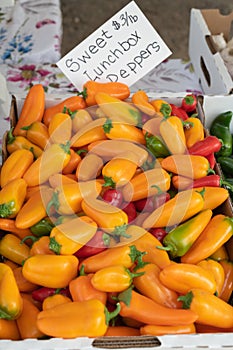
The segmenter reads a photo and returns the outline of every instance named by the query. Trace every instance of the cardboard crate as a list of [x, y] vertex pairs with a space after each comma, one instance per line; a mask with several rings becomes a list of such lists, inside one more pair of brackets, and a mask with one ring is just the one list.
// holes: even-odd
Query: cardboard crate
[[[177, 349], [184, 350], [193, 350], [210, 349], [214, 350], [233, 349], [233, 333], [227, 333], [207, 334], [203, 334], [177, 335], [151, 336], [110, 337], [90, 338], [86, 337], [71, 339], [65, 339], [55, 338], [39, 340], [35, 339], [27, 339], [18, 341], [4, 340], [0, 340], [0, 350], [53, 350], [57, 349], [70, 350], [82, 350], [105, 349], [128, 349], [135, 350], [140, 348], [143, 349], [173, 350]], [[11, 127], [14, 126], [25, 97], [20, 97], [16, 98], [13, 96], [12, 100], [10, 118]], [[178, 93], [178, 94], [153, 95], [153, 98], [162, 98], [171, 103], [180, 104], [182, 98], [185, 94]], [[233, 216], [233, 211], [230, 203], [227, 199], [218, 209], [218, 212], [225, 213], [226, 215]], [[46, 103], [47, 106], [53, 105], [68, 96], [48, 96]], [[233, 237], [226, 246], [226, 247], [233, 261]], [[199, 102], [198, 107], [199, 116], [203, 122], [205, 119], [204, 110]], [[3, 160], [7, 157], [6, 147], [2, 149], [4, 154]], [[6, 132], [4, 142], [6, 146], [7, 134]], [[215, 172], [219, 172], [218, 167]]]
[[231, 75], [230, 75], [222, 57], [220, 53], [216, 51], [211, 36], [223, 33], [226, 41], [230, 40], [230, 32], [233, 19], [233, 12], [228, 15], [221, 15], [218, 9], [205, 9], [201, 10], [193, 8], [191, 11], [190, 20], [189, 45], [189, 56], [194, 67], [195, 72], [203, 89], [204, 94], [210, 95], [221, 94], [228, 94], [233, 93], [233, 81]]

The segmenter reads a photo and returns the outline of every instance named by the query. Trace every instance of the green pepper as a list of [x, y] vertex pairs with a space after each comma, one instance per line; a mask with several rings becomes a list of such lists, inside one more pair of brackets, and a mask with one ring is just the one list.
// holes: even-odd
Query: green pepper
[[217, 116], [212, 123], [210, 129], [210, 134], [215, 136], [222, 140], [222, 146], [219, 152], [216, 153], [216, 156], [231, 156], [232, 154], [232, 150], [233, 146], [232, 137], [230, 129], [230, 124], [232, 117], [233, 113], [232, 111], [229, 111], [222, 113]]
[[226, 156], [220, 156], [222, 157], [218, 157], [218, 163], [219, 163], [222, 170], [225, 176], [232, 176], [233, 174], [233, 158]]
[[190, 219], [174, 228], [164, 237], [163, 242], [163, 246], [157, 246], [157, 248], [168, 251], [171, 258], [181, 257], [190, 249], [192, 245], [202, 232], [210, 220], [212, 215], [212, 210], [208, 209], [205, 209]]
[[145, 136], [146, 146], [149, 151], [156, 157], [162, 157], [162, 158], [166, 157], [171, 154], [165, 145], [159, 137], [160, 136], [150, 135], [146, 132]]
[[34, 225], [30, 227], [31, 232], [36, 236], [39, 237], [47, 235], [49, 235], [51, 231], [54, 226], [54, 225], [50, 219], [51, 218], [47, 217], [41, 220]]

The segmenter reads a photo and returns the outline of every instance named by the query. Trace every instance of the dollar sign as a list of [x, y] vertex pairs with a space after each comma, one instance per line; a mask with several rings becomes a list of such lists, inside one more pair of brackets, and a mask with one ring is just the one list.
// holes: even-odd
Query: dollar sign
[[115, 21], [112, 22], [112, 26], [113, 26], [115, 30], [119, 30], [121, 26], [119, 22]]

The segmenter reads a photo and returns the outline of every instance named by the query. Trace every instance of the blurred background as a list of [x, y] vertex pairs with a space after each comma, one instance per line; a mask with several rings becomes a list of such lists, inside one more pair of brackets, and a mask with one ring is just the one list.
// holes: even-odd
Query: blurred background
[[[200, 9], [215, 8], [219, 9], [222, 14], [227, 14], [233, 10], [233, 0], [144, 0], [136, 0], [135, 2], [140, 8], [167, 45], [173, 53], [169, 58], [177, 58], [188, 59], [188, 48], [189, 30], [190, 12], [191, 8], [196, 8]], [[76, 0], [60, 0], [61, 6], [63, 24], [62, 57], [81, 42], [106, 21], [127, 4], [131, 1], [124, 0], [88, 0], [84, 1]]]

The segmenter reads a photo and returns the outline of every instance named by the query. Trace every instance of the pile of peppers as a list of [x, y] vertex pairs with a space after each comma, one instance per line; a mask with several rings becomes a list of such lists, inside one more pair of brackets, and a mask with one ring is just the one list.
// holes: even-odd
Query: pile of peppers
[[216, 156], [219, 161], [230, 148], [230, 139], [227, 134], [224, 118], [217, 119], [211, 130], [211, 135], [207, 134], [198, 116], [196, 95], [188, 94], [176, 106], [162, 99], [151, 99], [143, 89], [130, 94], [129, 87], [122, 83], [101, 83], [88, 81], [77, 95], [67, 98], [52, 106], [46, 107], [46, 96], [42, 85], [38, 84], [31, 87], [26, 97], [18, 120], [8, 134], [4, 159], [0, 173], [0, 339], [21, 340], [31, 338], [37, 339], [111, 336], [130, 336], [203, 333], [233, 332], [233, 314], [232, 299], [233, 277], [232, 245], [233, 221], [232, 215], [224, 211], [224, 206], [229, 199], [229, 193], [216, 169]]

